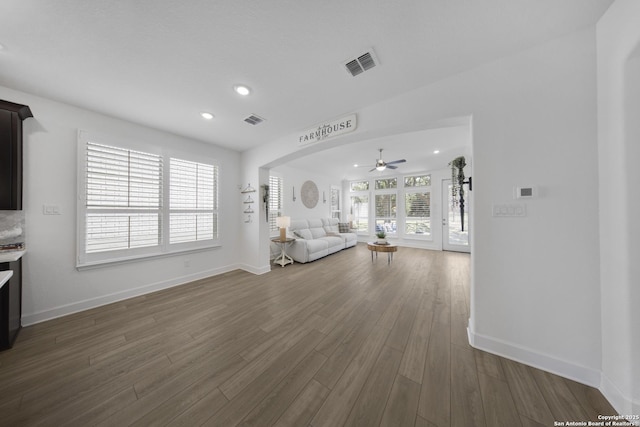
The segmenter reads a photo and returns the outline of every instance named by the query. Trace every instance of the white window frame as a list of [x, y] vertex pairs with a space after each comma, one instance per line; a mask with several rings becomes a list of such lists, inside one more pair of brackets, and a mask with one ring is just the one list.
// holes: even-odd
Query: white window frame
[[[431, 236], [433, 232], [433, 224], [431, 214], [431, 200], [432, 194], [431, 190], [427, 187], [413, 187], [405, 189], [402, 195], [402, 205], [404, 209], [403, 216], [402, 234], [403, 234], [405, 238], [411, 239], [430, 240]], [[429, 194], [429, 232], [421, 234], [415, 233], [407, 233], [406, 230], [407, 224], [407, 220], [414, 218], [408, 216], [406, 210], [406, 199], [407, 195], [414, 194], [422, 194], [424, 193]]]
[[[360, 193], [369, 192], [371, 189], [371, 180], [367, 179], [361, 179], [357, 180], [354, 180], [349, 182], [349, 189], [350, 193]], [[353, 184], [359, 183], [363, 183], [361, 182], [367, 182], [367, 189], [363, 190], [354, 190], [353, 188]]]
[[[332, 185], [330, 191], [330, 203], [331, 217], [337, 219], [342, 222], [342, 211], [341, 207], [342, 203], [341, 196], [342, 191], [340, 187]], [[334, 193], [337, 193], [335, 197], [334, 198]], [[333, 203], [335, 199], [336, 204]]]
[[[371, 230], [371, 210], [372, 208], [370, 191], [357, 191], [349, 193], [349, 202], [350, 210], [353, 216], [352, 222], [355, 230], [358, 235], [369, 235]], [[367, 220], [366, 222], [367, 226], [367, 230], [360, 230], [357, 225], [360, 219], [356, 214], [353, 209], [352, 197], [361, 197], [366, 196], [368, 200], [367, 202], [368, 206], [367, 211]]]
[[[269, 176], [269, 224], [270, 236], [274, 236], [279, 235], [279, 228], [276, 223], [276, 219], [278, 216], [282, 216], [283, 210], [283, 198], [284, 184], [282, 176], [280, 174], [272, 172]], [[280, 188], [273, 189], [274, 184]], [[275, 204], [276, 209], [273, 208]]]
[[[216, 160], [177, 151], [165, 149], [160, 147], [135, 141], [79, 130], [77, 141], [77, 234], [77, 247], [76, 268], [82, 269], [152, 257], [165, 256], [192, 251], [203, 250], [221, 246], [221, 231], [219, 210], [220, 172], [220, 166]], [[90, 253], [86, 253], [86, 221], [88, 210], [86, 206], [87, 176], [86, 166], [87, 146], [88, 142], [124, 149], [143, 152], [160, 156], [163, 162], [162, 179], [162, 195], [160, 213], [160, 234], [159, 245], [150, 247], [131, 249], [125, 249]], [[212, 239], [170, 244], [169, 239], [170, 209], [170, 171], [169, 164], [171, 158], [212, 165], [217, 169], [217, 186], [214, 190], [216, 199], [215, 216], [218, 222], [217, 227], [217, 235]]]
[[[165, 167], [164, 182], [169, 184], [164, 186], [165, 190], [164, 195], [166, 216], [164, 222], [163, 235], [168, 237], [167, 240], [169, 247], [169, 252], [174, 252], [180, 250], [187, 250], [210, 247], [212, 241], [217, 240], [219, 235], [219, 196], [218, 192], [219, 188], [219, 166], [213, 162], [206, 162], [201, 159], [195, 160], [184, 159], [184, 155], [174, 154], [165, 158], [165, 164], [168, 159], [169, 167]], [[205, 170], [211, 167], [213, 168], [213, 190], [211, 207], [208, 207], [206, 202], [200, 206], [201, 201], [197, 201], [195, 206], [188, 208], [176, 208], [172, 207], [171, 189], [171, 171], [174, 164], [179, 162], [183, 164], [191, 164], [195, 166], [196, 170], [202, 165]], [[171, 227], [171, 218], [172, 214], [185, 214], [190, 215], [207, 214], [211, 214], [213, 219], [212, 231], [213, 237], [203, 239], [196, 237], [196, 239], [184, 242], [172, 242]], [[203, 182], [197, 179], [197, 185]], [[196, 194], [197, 199], [201, 198]], [[195, 231], [197, 236], [198, 230]]]
[[[432, 187], [432, 177], [430, 172], [423, 172], [421, 173], [415, 173], [399, 176], [398, 175], [398, 180], [402, 187], [399, 196], [401, 199], [399, 203], [399, 211], [401, 211], [402, 219], [402, 223], [397, 226], [401, 227], [401, 234], [404, 239], [421, 240], [425, 240], [429, 241], [433, 240], [433, 232], [432, 209], [433, 208], [432, 201], [433, 194]], [[429, 193], [429, 206], [430, 214], [429, 219], [430, 232], [425, 234], [410, 234], [406, 233], [406, 222], [408, 217], [406, 210], [406, 194]], [[430, 176], [429, 181], [429, 185], [419, 186], [405, 186], [405, 178], [412, 176], [422, 176], [426, 175]]]
[[[373, 225], [373, 232], [375, 235], [378, 231], [377, 228], [377, 224], [378, 220], [388, 220], [392, 221], [395, 220], [396, 226], [396, 230], [384, 230], [388, 236], [398, 236], [398, 229], [401, 225], [399, 210], [398, 199], [399, 197], [397, 189], [382, 189], [380, 190], [375, 190], [372, 192], [373, 202], [373, 212], [374, 214], [372, 219]], [[396, 208], [395, 216], [377, 217], [377, 200], [378, 196], [387, 196], [385, 195], [395, 196], [395, 210]]]
[[[349, 191], [347, 200], [349, 204], [349, 212], [353, 214], [353, 207], [351, 201], [351, 196], [367, 196], [369, 201], [369, 205], [368, 230], [358, 232], [359, 235], [373, 236], [376, 232], [376, 220], [378, 219], [376, 215], [376, 195], [385, 194], [396, 194], [396, 233], [391, 233], [387, 232], [388, 236], [410, 240], [417, 240], [432, 241], [434, 236], [433, 221], [430, 220], [430, 234], [409, 234], [405, 233], [407, 217], [405, 206], [406, 194], [415, 193], [430, 193], [430, 219], [433, 212], [433, 193], [431, 181], [432, 176], [432, 172], [418, 172], [418, 173], [391, 175], [379, 177], [374, 177], [366, 179], [356, 179], [348, 182], [346, 187]], [[430, 176], [430, 184], [422, 186], [405, 186], [404, 181], [405, 177], [428, 175]], [[375, 189], [376, 180], [383, 179], [393, 179], [396, 178], [396, 188], [390, 189]], [[369, 190], [355, 191], [351, 190], [353, 183], [358, 183], [368, 181]]]

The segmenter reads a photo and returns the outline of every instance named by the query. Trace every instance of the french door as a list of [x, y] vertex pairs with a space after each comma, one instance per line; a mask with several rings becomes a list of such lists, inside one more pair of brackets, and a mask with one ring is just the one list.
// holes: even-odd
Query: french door
[[443, 250], [470, 253], [470, 248], [469, 217], [470, 211], [469, 207], [470, 203], [470, 194], [467, 183], [463, 185], [464, 194], [464, 204], [462, 207], [458, 197], [453, 198], [451, 179], [446, 179], [442, 181], [442, 204], [443, 208], [442, 223], [442, 246]]

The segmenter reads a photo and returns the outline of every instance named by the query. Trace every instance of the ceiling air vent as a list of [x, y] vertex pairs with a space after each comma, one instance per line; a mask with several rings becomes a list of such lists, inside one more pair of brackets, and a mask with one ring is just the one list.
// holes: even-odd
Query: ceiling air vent
[[376, 66], [378, 63], [372, 48], [370, 51], [360, 55], [357, 58], [349, 60], [345, 63], [345, 67], [352, 76], [356, 76]]
[[250, 116], [244, 119], [244, 121], [252, 125], [256, 125], [266, 120], [256, 115], [250, 115]]

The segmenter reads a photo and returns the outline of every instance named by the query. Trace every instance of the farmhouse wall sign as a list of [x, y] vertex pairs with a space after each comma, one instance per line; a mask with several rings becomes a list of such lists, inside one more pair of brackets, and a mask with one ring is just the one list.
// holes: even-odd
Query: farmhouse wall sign
[[298, 136], [298, 142], [300, 146], [302, 146], [314, 143], [340, 135], [354, 131], [357, 126], [356, 114], [351, 114], [351, 115], [329, 122], [318, 125], [318, 126], [303, 132]]

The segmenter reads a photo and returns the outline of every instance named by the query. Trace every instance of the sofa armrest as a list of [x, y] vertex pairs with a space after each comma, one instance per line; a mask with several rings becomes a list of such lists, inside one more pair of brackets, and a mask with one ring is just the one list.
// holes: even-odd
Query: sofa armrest
[[308, 258], [307, 241], [303, 239], [296, 238], [286, 250], [287, 254], [293, 258], [296, 262], [303, 263], [308, 262]]

